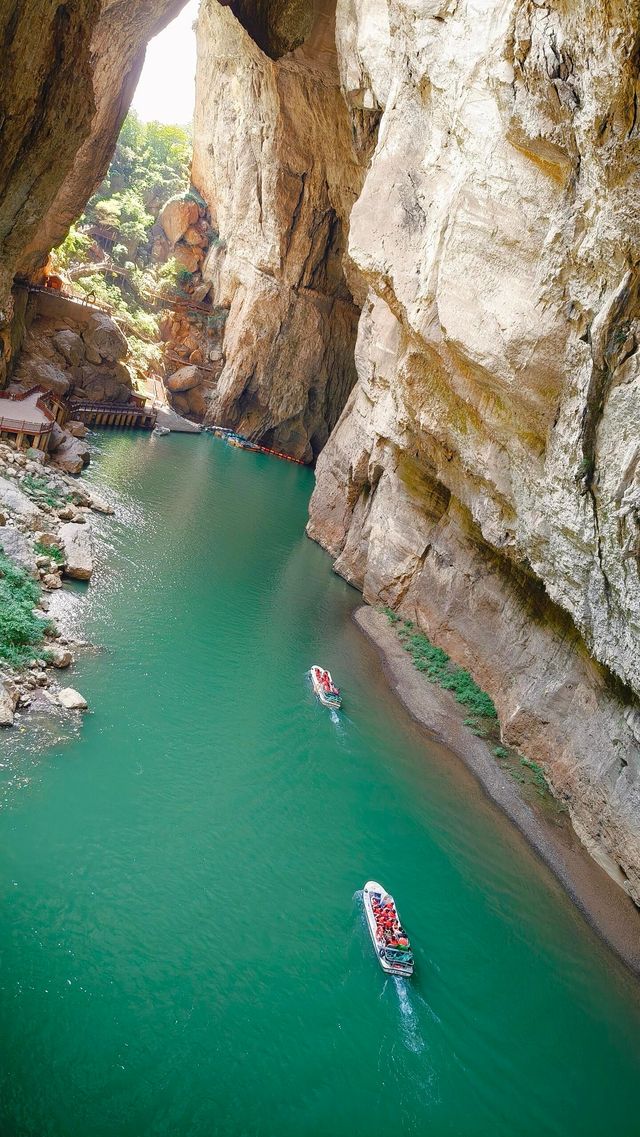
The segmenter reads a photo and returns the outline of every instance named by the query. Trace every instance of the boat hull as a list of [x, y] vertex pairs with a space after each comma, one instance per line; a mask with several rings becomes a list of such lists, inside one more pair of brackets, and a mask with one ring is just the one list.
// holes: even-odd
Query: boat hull
[[386, 958], [384, 942], [380, 939], [372, 906], [371, 899], [373, 895], [380, 895], [382, 903], [387, 898], [393, 899], [387, 891], [376, 881], [368, 881], [363, 890], [363, 901], [365, 914], [369, 931], [379, 964], [385, 973], [403, 977], [410, 977], [413, 973], [413, 963], [409, 965], [391, 962]]
[[333, 696], [326, 692], [317, 674], [318, 669], [315, 665], [311, 669], [310, 676], [314, 692], [319, 700], [323, 705], [332, 709], [339, 709], [341, 705], [341, 700], [340, 696]]

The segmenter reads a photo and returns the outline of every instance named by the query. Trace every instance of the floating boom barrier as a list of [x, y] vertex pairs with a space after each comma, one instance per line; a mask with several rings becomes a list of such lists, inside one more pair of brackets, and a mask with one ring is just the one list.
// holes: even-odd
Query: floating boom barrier
[[306, 465], [303, 461], [287, 454], [259, 444], [229, 428], [217, 425], [212, 425], [204, 428], [209, 432], [225, 440], [231, 444], [239, 448], [263, 453], [284, 460], [297, 464]]

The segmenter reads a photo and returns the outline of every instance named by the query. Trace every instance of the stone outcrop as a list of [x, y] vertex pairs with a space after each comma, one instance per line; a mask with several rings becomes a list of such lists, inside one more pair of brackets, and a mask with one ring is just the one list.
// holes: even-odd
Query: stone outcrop
[[624, 2], [555, 6], [517, 2], [478, 6], [436, 0], [422, 9], [398, 0], [382, 10], [370, 0], [339, 0], [337, 36], [344, 95], [356, 114], [361, 106], [380, 108], [379, 141], [351, 217], [349, 255], [369, 287], [355, 351], [359, 382], [318, 465], [309, 532], [337, 557], [336, 567], [373, 602], [383, 600], [409, 614], [489, 691], [498, 705], [505, 738], [542, 764], [587, 844], [621, 868], [629, 890], [640, 903], [640, 688], [638, 539], [640, 531], [639, 221], [638, 12]]
[[[204, 0], [198, 19], [198, 66], [192, 180], [209, 206], [213, 226], [221, 238], [203, 264], [203, 278], [212, 282], [213, 302], [229, 309], [223, 340], [224, 364], [208, 418], [226, 423], [309, 461], [325, 443], [355, 381], [353, 350], [358, 311], [343, 271], [349, 213], [362, 183], [362, 168], [345, 104], [340, 92], [334, 36], [334, 15], [331, 2], [294, 5], [263, 4], [258, 15], [253, 5], [220, 6], [215, 0]], [[305, 44], [277, 59], [284, 46], [299, 44], [301, 33]], [[256, 44], [241, 21], [257, 36]]]
[[15, 271], [28, 273], [44, 263], [51, 248], [60, 243], [103, 178], [143, 64], [146, 41], [155, 34], [182, 8], [185, 0], [133, 0], [126, 4], [105, 0], [78, 0], [73, 5], [32, 0], [8, 0], [0, 18], [3, 66], [0, 82], [0, 119], [3, 124], [0, 157], [0, 334], [11, 320], [12, 304], [10, 290]]
[[91, 539], [87, 525], [71, 522], [61, 525], [58, 533], [65, 555], [64, 575], [77, 580], [89, 580], [93, 572], [93, 563]]
[[[37, 384], [62, 396], [75, 396], [97, 402], [128, 402], [132, 392], [132, 377], [124, 361], [128, 351], [126, 337], [111, 317], [100, 311], [63, 296], [34, 293], [29, 298], [24, 315], [24, 329], [20, 352], [13, 362], [11, 378], [27, 387]], [[70, 447], [77, 454], [89, 454], [85, 447]], [[79, 472], [66, 465], [69, 472]]]

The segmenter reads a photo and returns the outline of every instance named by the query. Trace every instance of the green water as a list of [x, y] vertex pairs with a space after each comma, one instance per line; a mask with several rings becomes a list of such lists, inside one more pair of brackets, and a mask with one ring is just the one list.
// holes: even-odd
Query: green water
[[[93, 712], [56, 744], [45, 749], [30, 735], [3, 735], [1, 838], [4, 900], [0, 999], [1, 1137], [384, 1137], [389, 1134], [465, 1137], [632, 1137], [640, 1132], [640, 1011], [634, 985], [592, 935], [560, 891], [445, 753], [429, 749], [387, 690], [375, 657], [349, 618], [359, 596], [331, 572], [329, 558], [302, 535], [313, 475], [298, 467], [233, 450], [210, 438], [112, 435], [99, 438], [100, 458], [93, 471], [119, 499], [119, 519], [100, 521], [100, 570], [88, 593], [70, 591], [63, 602], [105, 651], [84, 658], [71, 681], [88, 697]], [[364, 927], [358, 889], [371, 876], [393, 889], [416, 948], [417, 972], [408, 984], [384, 979]], [[303, 675], [314, 660], [328, 665], [345, 690], [344, 711], [337, 722], [312, 697]]]

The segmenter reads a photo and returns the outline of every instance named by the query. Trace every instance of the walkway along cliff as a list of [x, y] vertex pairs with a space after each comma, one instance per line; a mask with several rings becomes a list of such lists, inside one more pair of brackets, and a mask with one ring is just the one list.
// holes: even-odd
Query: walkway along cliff
[[[202, 268], [215, 303], [229, 309], [222, 344], [223, 366], [210, 413], [214, 420], [308, 461], [320, 453], [308, 532], [336, 557], [336, 568], [373, 602], [383, 601], [411, 617], [488, 691], [497, 705], [505, 739], [542, 764], [553, 789], [566, 801], [578, 833], [640, 903], [640, 655], [639, 651], [640, 437], [638, 334], [640, 15], [630, 0], [555, 5], [514, 0], [477, 6], [463, 0], [428, 0], [418, 8], [401, 0], [300, 3], [203, 0], [198, 23], [198, 64], [193, 177], [221, 237]], [[12, 352], [10, 284], [15, 272], [34, 272], [101, 178], [139, 67], [143, 42], [180, 4], [83, 4], [37, 22], [34, 2], [16, 8], [5, 30], [11, 63], [2, 100], [13, 110], [7, 148], [2, 152], [4, 356]], [[69, 95], [62, 104], [53, 94], [53, 71]], [[35, 51], [36, 64], [24, 89], [24, 59]]]

